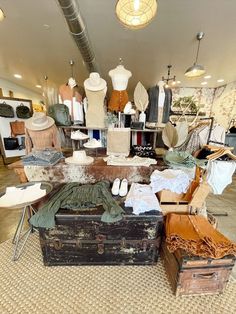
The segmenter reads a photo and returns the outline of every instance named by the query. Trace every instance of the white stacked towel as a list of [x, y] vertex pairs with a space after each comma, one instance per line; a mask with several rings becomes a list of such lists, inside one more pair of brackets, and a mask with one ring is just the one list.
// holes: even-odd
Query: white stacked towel
[[179, 194], [184, 193], [186, 192], [190, 184], [191, 180], [188, 174], [181, 170], [171, 169], [167, 169], [163, 171], [155, 170], [150, 177], [151, 181], [150, 185], [151, 185], [154, 194], [155, 193], [165, 189]]
[[133, 213], [138, 215], [139, 214], [147, 211], [154, 210], [162, 211], [159, 205], [158, 199], [157, 198], [155, 194], [154, 194], [150, 185], [141, 184], [137, 183], [132, 183], [131, 187], [128, 194], [126, 198], [125, 205], [127, 207], [133, 207]]

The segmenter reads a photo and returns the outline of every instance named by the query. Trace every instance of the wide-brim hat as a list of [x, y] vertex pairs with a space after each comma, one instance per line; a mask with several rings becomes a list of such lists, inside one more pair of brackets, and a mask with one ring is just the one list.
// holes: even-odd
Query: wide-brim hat
[[97, 91], [105, 89], [107, 86], [107, 84], [105, 80], [100, 77], [99, 73], [95, 72], [91, 72], [89, 78], [84, 81], [84, 85], [85, 89], [92, 91]]
[[88, 165], [92, 163], [93, 163], [94, 159], [93, 157], [87, 156], [85, 151], [83, 150], [79, 151], [75, 151], [73, 152], [73, 156], [66, 158], [65, 157], [65, 162], [69, 164], [84, 165]]
[[46, 114], [42, 112], [35, 112], [32, 117], [26, 120], [25, 123], [25, 127], [30, 130], [37, 131], [44, 130], [50, 127], [55, 123], [54, 119], [48, 116], [46, 116]]

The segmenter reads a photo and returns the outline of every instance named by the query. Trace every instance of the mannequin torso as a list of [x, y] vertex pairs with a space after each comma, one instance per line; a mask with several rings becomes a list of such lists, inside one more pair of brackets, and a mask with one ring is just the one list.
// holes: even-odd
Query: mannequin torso
[[110, 71], [109, 72], [109, 76], [111, 77], [112, 81], [113, 89], [118, 91], [122, 91], [126, 90], [128, 83], [129, 78], [132, 76], [132, 73], [129, 71], [125, 69], [123, 65], [118, 65], [116, 68]]

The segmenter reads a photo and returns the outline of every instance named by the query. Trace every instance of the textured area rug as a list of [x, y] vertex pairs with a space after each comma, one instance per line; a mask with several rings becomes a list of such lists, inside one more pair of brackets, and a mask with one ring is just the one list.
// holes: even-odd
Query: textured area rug
[[236, 284], [229, 283], [224, 295], [184, 297], [175, 297], [172, 292], [163, 267], [160, 262], [155, 266], [94, 266], [62, 267], [47, 267], [43, 265], [38, 237], [36, 234], [31, 236], [21, 258], [16, 262], [11, 261], [12, 251], [12, 242], [7, 241], [0, 245], [0, 314], [33, 313], [45, 314], [57, 313], [70, 314], [140, 314], [202, 314], [230, 314], [236, 313]]

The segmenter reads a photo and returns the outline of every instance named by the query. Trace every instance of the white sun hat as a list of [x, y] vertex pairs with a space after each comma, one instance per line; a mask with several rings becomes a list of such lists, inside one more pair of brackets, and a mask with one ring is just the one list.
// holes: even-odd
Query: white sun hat
[[84, 85], [85, 89], [92, 91], [97, 91], [105, 89], [107, 86], [107, 84], [105, 80], [100, 77], [99, 73], [95, 72], [91, 72], [89, 78], [84, 81]]
[[25, 127], [30, 130], [37, 131], [43, 130], [48, 128], [52, 126], [55, 122], [54, 119], [48, 116], [46, 116], [46, 114], [42, 112], [35, 112], [32, 117], [26, 120], [25, 123]]
[[93, 157], [87, 156], [85, 150], [78, 150], [80, 151], [75, 151], [73, 152], [73, 156], [69, 157], [65, 159], [65, 162], [69, 164], [86, 165], [93, 163], [94, 159]]

